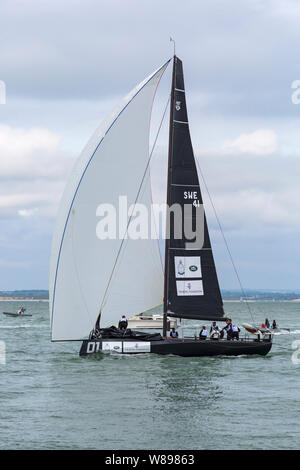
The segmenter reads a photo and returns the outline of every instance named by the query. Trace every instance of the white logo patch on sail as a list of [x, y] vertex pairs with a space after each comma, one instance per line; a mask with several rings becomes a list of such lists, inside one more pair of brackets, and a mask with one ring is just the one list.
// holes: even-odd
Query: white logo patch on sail
[[181, 108], [181, 101], [176, 101], [175, 108], [178, 112]]
[[200, 256], [195, 257], [191, 256], [184, 257], [176, 256], [174, 257], [175, 271], [175, 278], [202, 278]]
[[192, 281], [176, 281], [177, 295], [180, 296], [197, 296], [204, 295], [203, 289], [203, 285], [202, 280], [194, 280]]

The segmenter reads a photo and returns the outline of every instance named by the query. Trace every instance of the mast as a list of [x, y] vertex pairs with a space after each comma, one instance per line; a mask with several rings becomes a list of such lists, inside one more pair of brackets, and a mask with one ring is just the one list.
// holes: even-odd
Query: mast
[[[189, 319], [218, 320], [225, 320], [222, 300], [203, 204], [202, 196], [190, 134], [185, 91], [182, 61], [174, 54], [170, 109], [169, 147], [168, 164], [167, 199], [168, 214], [166, 223], [167, 227], [165, 245], [164, 312], [164, 324], [163, 333], [165, 337], [167, 329], [167, 316], [179, 317]], [[176, 213], [177, 208], [181, 209], [181, 221]], [[202, 212], [202, 218], [199, 224], [199, 207]], [[193, 242], [203, 240], [201, 244]], [[189, 238], [192, 232], [193, 239]]]
[[[175, 74], [176, 70], [175, 67], [176, 57], [174, 53], [173, 61], [172, 82], [171, 88], [170, 107], [169, 136], [168, 163], [167, 190], [167, 207], [170, 207], [171, 196], [170, 192], [171, 188], [172, 156], [173, 142], [173, 125], [174, 103]], [[165, 337], [167, 333], [167, 323], [168, 301], [168, 290], [169, 268], [169, 238], [166, 236], [165, 243], [165, 259], [164, 282], [164, 304], [163, 327], [163, 336]], [[170, 221], [168, 217], [166, 219], [166, 235], [170, 233], [169, 227]]]

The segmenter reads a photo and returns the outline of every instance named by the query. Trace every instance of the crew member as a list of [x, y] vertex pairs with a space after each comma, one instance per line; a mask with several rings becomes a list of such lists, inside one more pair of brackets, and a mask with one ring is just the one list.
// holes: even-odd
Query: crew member
[[223, 331], [226, 331], [227, 335], [227, 340], [231, 340], [232, 338], [232, 320], [228, 318], [226, 321], [226, 325], [223, 329]]
[[22, 307], [18, 310], [18, 314], [21, 315], [23, 314], [25, 310], [24, 307]]
[[170, 338], [174, 339], [178, 338], [178, 333], [175, 329], [174, 327], [173, 327], [170, 333]]
[[265, 324], [266, 328], [270, 328], [270, 323], [267, 317], [265, 320]]
[[239, 334], [240, 330], [239, 327], [232, 324], [232, 339], [235, 340], [233, 339], [239, 340]]
[[272, 325], [272, 329], [277, 329], [278, 327], [276, 321], [277, 320], [273, 320]]
[[206, 339], [208, 335], [208, 330], [207, 332], [206, 326], [203, 326], [200, 332], [199, 337], [200, 340], [206, 340]]
[[211, 326], [210, 331], [210, 338], [215, 339], [222, 339], [224, 335], [224, 333], [222, 329], [218, 327], [218, 326], [215, 321], [214, 321]]
[[220, 338], [220, 333], [219, 329], [213, 329], [211, 333], [210, 334], [210, 339], [217, 340], [221, 339]]
[[128, 322], [125, 315], [122, 315], [122, 317], [119, 322], [118, 326], [120, 330], [126, 330], [128, 325]]
[[219, 329], [216, 323], [216, 321], [214, 321], [211, 326], [210, 329], [210, 334], [214, 331], [212, 330], [217, 330]]

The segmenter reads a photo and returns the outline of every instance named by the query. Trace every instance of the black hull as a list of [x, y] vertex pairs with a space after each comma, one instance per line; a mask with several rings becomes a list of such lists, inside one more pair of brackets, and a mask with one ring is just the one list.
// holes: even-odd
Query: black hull
[[84, 340], [80, 350], [80, 356], [85, 356], [101, 352], [114, 352], [122, 354], [133, 354], [150, 353], [166, 355], [170, 354], [187, 357], [221, 356], [258, 355], [266, 355], [270, 350], [272, 346], [272, 342], [268, 340], [258, 341], [241, 340], [237, 341], [217, 340], [201, 340], [190, 339], [166, 340], [145, 342], [130, 340], [122, 340], [114, 338], [102, 340]]

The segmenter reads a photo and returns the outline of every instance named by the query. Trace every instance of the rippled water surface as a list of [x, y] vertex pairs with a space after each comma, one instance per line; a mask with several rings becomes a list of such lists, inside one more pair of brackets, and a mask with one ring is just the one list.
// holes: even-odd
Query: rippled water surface
[[[48, 304], [43, 302], [28, 302], [24, 304], [33, 317], [9, 318], [2, 315], [2, 311], [15, 311], [20, 306], [13, 302], [0, 302], [0, 339], [6, 343], [6, 365], [0, 365], [0, 449], [243, 449], [299, 449], [300, 437], [299, 411], [300, 407], [299, 386], [300, 366], [292, 363], [292, 342], [300, 338], [300, 303], [252, 303], [251, 308], [257, 321], [276, 318], [278, 325], [291, 328], [292, 334], [275, 336], [272, 350], [266, 357], [208, 358], [185, 358], [147, 354], [132, 356], [102, 355], [86, 358], [78, 358], [79, 343], [54, 344], [50, 342]], [[237, 322], [249, 321], [246, 304], [226, 303], [225, 310]], [[187, 321], [185, 325], [199, 331], [200, 323]]]

